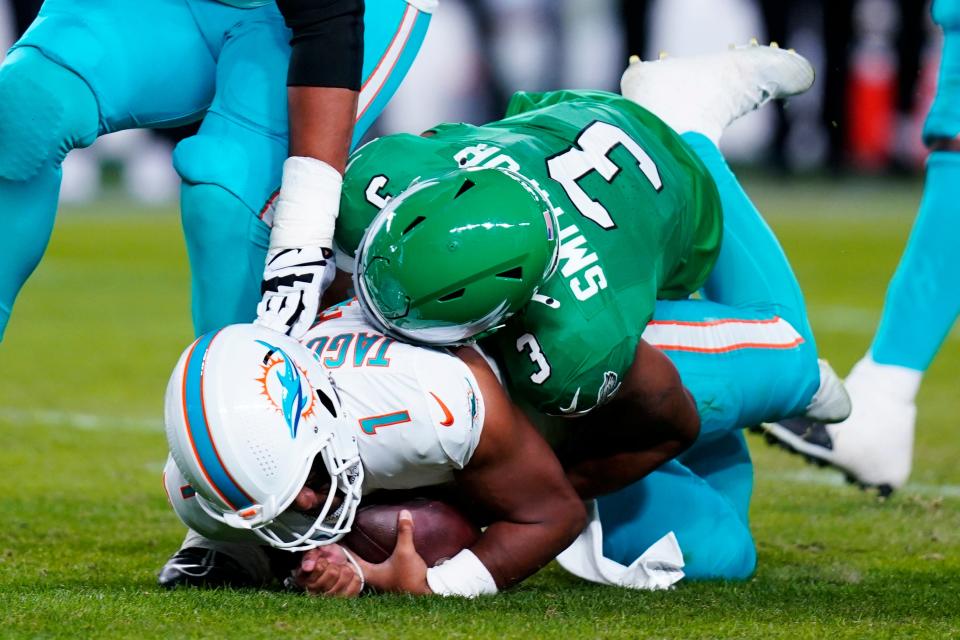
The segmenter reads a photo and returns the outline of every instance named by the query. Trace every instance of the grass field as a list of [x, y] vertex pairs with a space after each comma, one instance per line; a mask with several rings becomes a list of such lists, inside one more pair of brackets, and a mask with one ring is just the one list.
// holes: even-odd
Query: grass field
[[[448, 637], [861, 638], [960, 637], [960, 393], [960, 335], [955, 331], [925, 382], [919, 402], [919, 430], [913, 484], [884, 503], [844, 484], [837, 473], [816, 470], [752, 437], [757, 469], [752, 523], [759, 550], [759, 567], [754, 579], [741, 584], [685, 583], [664, 593], [631, 592], [582, 583], [552, 566], [511, 593], [473, 602], [376, 596], [355, 601], [326, 601], [272, 591], [163, 592], [154, 584], [156, 571], [179, 543], [183, 532], [164, 499], [159, 476], [166, 449], [160, 422], [164, 384], [176, 357], [190, 339], [188, 279], [178, 221], [172, 209], [127, 214], [122, 202], [62, 213], [47, 257], [22, 295], [0, 352], [0, 637], [242, 637], [341, 638]], [[747, 184], [784, 243], [805, 288], [821, 350], [843, 374], [866, 349], [878, 316], [884, 289], [898, 257], [919, 198], [919, 182], [798, 182], [785, 186], [763, 181]]]

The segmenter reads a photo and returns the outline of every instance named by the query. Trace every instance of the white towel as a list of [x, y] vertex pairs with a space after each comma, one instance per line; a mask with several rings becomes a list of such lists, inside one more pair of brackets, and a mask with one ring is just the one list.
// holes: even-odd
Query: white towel
[[647, 590], [667, 589], [684, 577], [683, 569], [684, 561], [678, 541], [672, 531], [663, 536], [630, 565], [625, 566], [603, 556], [603, 534], [596, 501], [589, 501], [587, 505], [589, 520], [588, 525], [572, 545], [559, 555], [557, 560], [565, 570], [583, 579], [601, 584]]

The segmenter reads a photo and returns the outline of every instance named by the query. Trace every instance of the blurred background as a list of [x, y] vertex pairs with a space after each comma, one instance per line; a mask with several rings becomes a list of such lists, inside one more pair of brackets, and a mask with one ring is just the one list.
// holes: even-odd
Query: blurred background
[[[418, 132], [442, 121], [482, 122], [499, 117], [512, 91], [564, 88], [595, 88], [615, 90], [629, 54], [636, 53], [649, 60], [663, 51], [675, 56], [715, 51], [733, 43], [746, 43], [752, 36], [796, 48], [813, 61], [819, 73], [814, 89], [785, 107], [767, 108], [738, 122], [724, 138], [724, 151], [734, 162], [773, 174], [806, 173], [842, 176], [850, 174], [919, 175], [925, 153], [919, 138], [923, 119], [935, 90], [940, 40], [925, 0], [528, 0], [442, 0], [421, 53], [402, 88], [371, 134]], [[90, 149], [71, 153], [65, 163], [62, 199], [68, 203], [88, 203], [115, 187], [142, 204], [164, 204], [177, 199], [178, 181], [169, 164], [172, 145], [190, 129], [164, 132], [125, 132], [103, 137]], [[0, 0], [0, 50], [4, 50], [35, 16], [41, 0]]]

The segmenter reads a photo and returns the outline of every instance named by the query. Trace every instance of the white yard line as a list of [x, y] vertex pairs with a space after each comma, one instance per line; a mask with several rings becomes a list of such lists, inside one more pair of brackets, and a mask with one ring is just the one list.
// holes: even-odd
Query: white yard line
[[52, 410], [9, 408], [11, 407], [0, 407], [0, 423], [7, 423], [15, 426], [30, 425], [59, 426], [85, 430], [108, 431], [112, 430], [131, 431], [150, 431], [159, 432], [163, 430], [163, 421], [159, 418], [141, 418], [126, 416], [108, 416]]
[[[820, 486], [843, 487], [852, 487], [844, 479], [840, 472], [828, 469], [807, 469], [791, 471], [769, 471], [757, 466], [757, 476], [762, 479], [780, 482]], [[894, 496], [906, 494], [916, 494], [926, 496], [960, 497], [960, 485], [952, 484], [932, 484], [909, 482], [904, 488], [894, 493]]]

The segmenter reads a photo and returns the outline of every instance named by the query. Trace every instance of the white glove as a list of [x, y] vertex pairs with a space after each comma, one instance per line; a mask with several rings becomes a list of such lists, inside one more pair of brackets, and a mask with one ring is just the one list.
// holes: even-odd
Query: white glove
[[299, 339], [309, 330], [316, 320], [322, 295], [334, 278], [336, 269], [333, 253], [330, 249], [314, 247], [295, 249], [278, 249], [271, 251], [268, 255], [261, 288], [262, 298], [257, 309], [258, 318], [254, 323]]
[[258, 306], [256, 323], [299, 339], [306, 333], [316, 320], [321, 297], [335, 276], [335, 262], [331, 249], [342, 184], [342, 175], [328, 164], [314, 158], [290, 157], [284, 164], [282, 185], [273, 215], [270, 243], [261, 287], [262, 299]]

